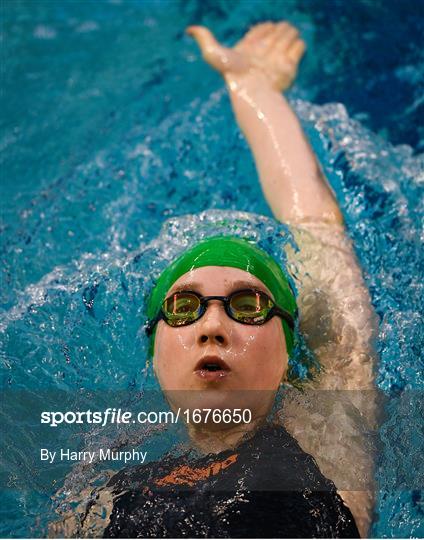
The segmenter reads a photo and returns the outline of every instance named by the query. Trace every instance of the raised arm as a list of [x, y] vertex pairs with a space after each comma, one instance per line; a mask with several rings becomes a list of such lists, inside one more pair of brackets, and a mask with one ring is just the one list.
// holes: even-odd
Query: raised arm
[[[314, 456], [324, 474], [333, 480], [353, 513], [362, 536], [366, 536], [371, 517], [373, 500], [372, 491], [373, 465], [366, 432], [375, 428], [375, 392], [373, 376], [374, 356], [373, 343], [376, 331], [376, 320], [366, 286], [350, 240], [345, 233], [342, 216], [335, 197], [303, 132], [300, 123], [281, 92], [287, 89], [294, 79], [305, 47], [296, 30], [286, 22], [257, 24], [232, 49], [221, 46], [206, 27], [191, 26], [187, 30], [198, 42], [205, 60], [222, 74], [226, 82], [236, 119], [247, 139], [253, 153], [264, 195], [275, 217], [291, 226], [300, 249], [300, 253], [288, 252], [288, 260], [300, 283], [298, 303], [301, 317], [301, 330], [320, 362], [322, 371], [311, 387], [316, 396], [297, 395], [293, 401], [286, 401], [283, 408], [285, 425], [305, 450]], [[322, 405], [323, 390], [337, 390], [338, 402], [327, 406]]]
[[276, 218], [287, 223], [319, 218], [329, 223], [342, 223], [342, 217], [335, 198], [321, 171], [320, 167], [296, 117], [281, 92], [289, 87], [295, 77], [298, 65], [305, 49], [304, 42], [299, 39], [297, 30], [286, 22], [276, 24], [266, 23], [256, 25], [231, 49], [221, 46], [207, 28], [196, 26], [188, 27], [187, 32], [195, 37], [201, 48], [205, 60], [222, 74], [226, 82], [237, 121], [248, 141], [253, 153], [265, 197]]

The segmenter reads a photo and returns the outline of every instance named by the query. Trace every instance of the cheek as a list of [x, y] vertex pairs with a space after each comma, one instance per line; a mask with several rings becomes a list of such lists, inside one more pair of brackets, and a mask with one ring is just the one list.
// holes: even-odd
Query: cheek
[[259, 355], [265, 362], [271, 352], [273, 356], [278, 349], [280, 354], [286, 354], [284, 334], [281, 324], [275, 319], [262, 326], [254, 327], [246, 327], [246, 335], [244, 340], [246, 344], [245, 350], [248, 354], [250, 349], [256, 353], [263, 353]]
[[172, 357], [169, 353], [169, 345], [167, 337], [167, 331], [164, 332], [161, 324], [159, 322], [155, 337], [154, 353], [153, 364], [154, 371], [159, 380], [162, 387], [164, 382], [166, 382], [166, 378], [173, 371], [169, 369], [170, 360], [172, 362]]
[[245, 352], [246, 358], [246, 365], [249, 366], [248, 370], [251, 376], [255, 377], [263, 383], [273, 385], [280, 382], [286, 370], [288, 361], [283, 330], [281, 324], [277, 320], [261, 327], [255, 328], [254, 335], [251, 331], [246, 341], [247, 345]]
[[178, 381], [179, 375], [182, 370], [186, 356], [186, 347], [180, 333], [177, 329], [169, 327], [162, 322], [160, 322], [156, 333], [155, 342], [153, 363], [153, 367], [156, 374], [162, 387], [165, 388], [169, 387]]

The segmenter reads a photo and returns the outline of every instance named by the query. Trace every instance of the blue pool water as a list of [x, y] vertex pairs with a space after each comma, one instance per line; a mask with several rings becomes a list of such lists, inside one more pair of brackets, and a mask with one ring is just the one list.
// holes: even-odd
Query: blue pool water
[[[1, 49], [2, 69], [1, 185], [2, 189], [1, 306], [0, 316], [3, 406], [1, 421], [5, 431], [1, 457], [1, 536], [43, 536], [52, 511], [51, 498], [61, 483], [40, 484], [40, 467], [28, 449], [39, 445], [34, 407], [60, 389], [63, 399], [81, 406], [81, 390], [114, 390], [128, 400], [143, 385], [146, 344], [140, 332], [149, 272], [168, 244], [181, 245], [194, 223], [209, 230], [227, 216], [244, 220], [247, 211], [251, 229], [263, 240], [279, 231], [263, 198], [249, 151], [235, 124], [221, 78], [203, 63], [193, 42], [182, 33], [187, 24], [208, 24], [225, 43], [233, 44], [254, 22], [286, 18], [298, 26], [309, 46], [297, 83], [288, 94], [338, 197], [380, 320], [378, 384], [383, 393], [397, 398], [389, 401], [381, 431], [382, 450], [376, 477], [380, 490], [372, 534], [383, 538], [424, 536], [422, 444], [423, 332], [421, 323], [423, 262], [421, 252], [423, 201], [423, 64], [422, 21], [415, 1], [332, 2], [320, 0], [266, 1], [18, 1], [6, 0], [2, 5]], [[54, 471], [63, 480], [69, 469]]]

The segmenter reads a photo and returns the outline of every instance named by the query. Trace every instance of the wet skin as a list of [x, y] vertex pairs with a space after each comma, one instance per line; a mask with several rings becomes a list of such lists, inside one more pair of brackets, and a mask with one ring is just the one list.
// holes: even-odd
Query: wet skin
[[[155, 341], [155, 351], [153, 366], [161, 387], [168, 399], [174, 406], [231, 407], [239, 406], [252, 408], [254, 415], [265, 414], [271, 405], [276, 391], [286, 372], [288, 360], [284, 334], [280, 317], [274, 317], [261, 326], [245, 325], [233, 320], [226, 314], [223, 303], [218, 300], [210, 300], [205, 314], [198, 320], [190, 325], [174, 328], [162, 321], [158, 323]], [[210, 266], [196, 269], [180, 277], [172, 286], [166, 296], [185, 287], [204, 296], [218, 295], [226, 296], [235, 291], [251, 287], [264, 291], [273, 299], [272, 293], [258, 278], [242, 270], [229, 267]], [[211, 371], [204, 369], [207, 363], [217, 363], [219, 368]]]

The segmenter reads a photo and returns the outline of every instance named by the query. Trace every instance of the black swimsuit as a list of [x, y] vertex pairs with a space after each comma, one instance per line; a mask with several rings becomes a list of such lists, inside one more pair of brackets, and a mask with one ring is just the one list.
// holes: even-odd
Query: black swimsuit
[[257, 432], [253, 438], [239, 445], [236, 449], [195, 459], [188, 454], [120, 471], [110, 481], [108, 485], [115, 495], [113, 510], [103, 537], [144, 537], [251, 538], [292, 537], [315, 538], [359, 538], [359, 534], [351, 513], [336, 492], [334, 484], [323, 476], [313, 458], [304, 452], [283, 427], [267, 426]]

